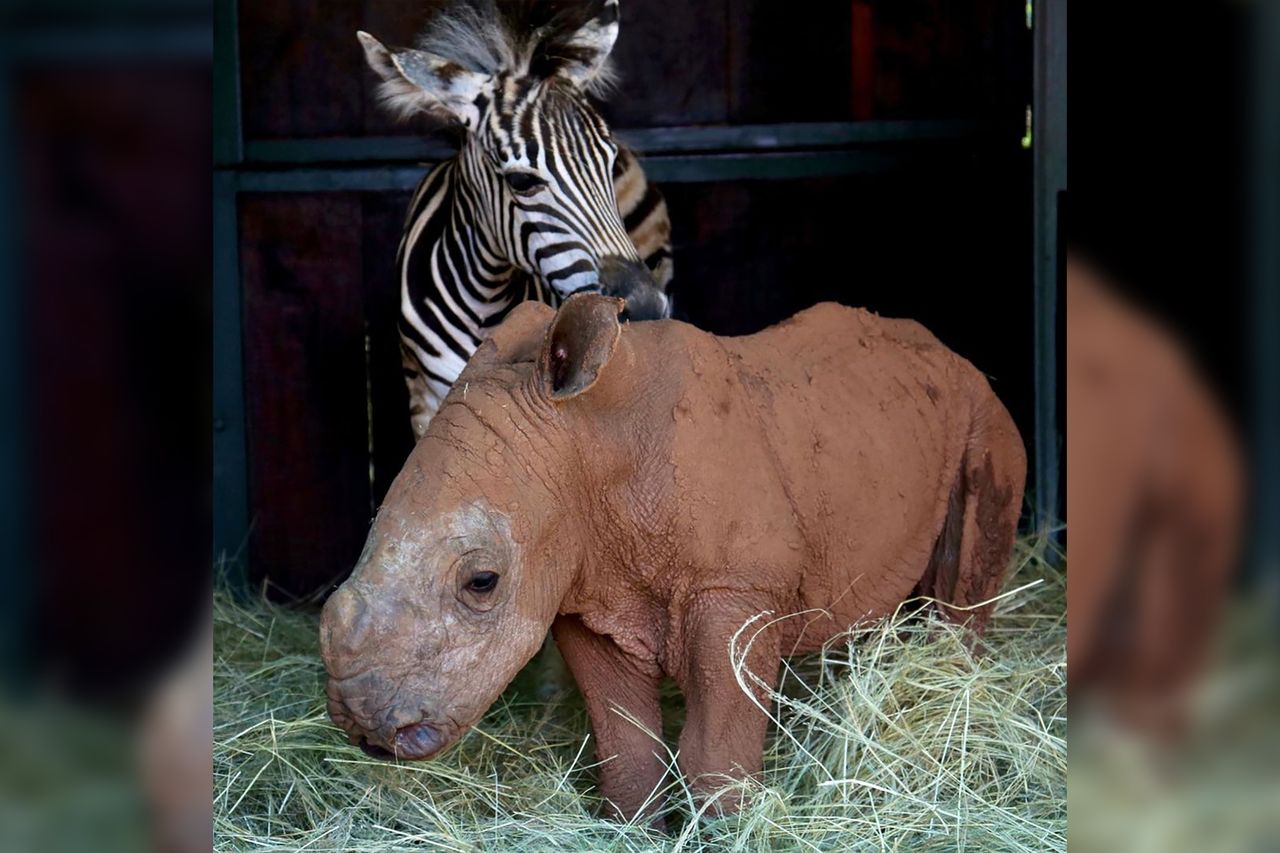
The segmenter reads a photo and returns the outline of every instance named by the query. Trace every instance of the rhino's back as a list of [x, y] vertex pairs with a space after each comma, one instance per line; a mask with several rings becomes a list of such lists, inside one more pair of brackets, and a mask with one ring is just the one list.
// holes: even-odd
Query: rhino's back
[[[746, 519], [750, 530], [775, 530], [788, 540], [782, 553], [756, 540], [749, 553], [793, 558], [803, 577], [801, 607], [829, 607], [838, 602], [840, 614], [855, 617], [892, 608], [908, 594], [926, 567], [943, 518], [970, 427], [975, 369], [943, 346], [931, 333], [914, 321], [881, 318], [866, 311], [823, 303], [759, 334], [714, 340], [727, 356], [730, 379], [742, 404], [735, 413], [725, 412], [724, 430], [714, 447], [698, 451], [716, 455], [741, 493], [731, 502], [735, 511], [764, 516]], [[718, 381], [708, 374], [697, 384], [702, 388]]]
[[910, 351], [929, 356], [936, 361], [950, 362], [957, 359], [928, 329], [914, 320], [882, 317], [866, 310], [827, 302], [808, 308], [790, 318], [753, 335], [721, 339], [726, 347], [740, 357], [751, 371], [765, 371], [782, 378], [791, 367], [804, 376], [815, 370], [840, 370], [854, 364], [865, 368], [882, 360], [883, 356], [895, 351]]

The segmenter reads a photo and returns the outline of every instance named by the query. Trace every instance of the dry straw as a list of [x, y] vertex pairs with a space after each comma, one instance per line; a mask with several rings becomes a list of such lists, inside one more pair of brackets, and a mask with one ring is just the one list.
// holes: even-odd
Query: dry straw
[[[789, 661], [768, 712], [773, 716], [764, 779], [735, 785], [722, 795], [745, 803], [735, 815], [714, 818], [701, 811], [675, 772], [655, 794], [669, 805], [668, 833], [600, 819], [590, 732], [580, 698], [572, 688], [558, 688], [545, 660], [534, 662], [465, 739], [437, 761], [394, 765], [370, 759], [346, 743], [325, 715], [315, 616], [254, 602], [246, 606], [221, 591], [215, 596], [214, 844], [219, 851], [585, 850], [906, 850], [1038, 851], [1066, 849], [1065, 587], [1060, 571], [1046, 566], [1044, 540], [1021, 540], [1008, 586], [977, 655], [963, 630], [931, 615], [896, 617], [850, 631], [851, 642], [833, 643], [823, 653]], [[761, 623], [745, 625], [727, 652], [740, 661]], [[676, 765], [671, 731], [654, 743]], [[672, 726], [680, 715], [678, 696], [669, 700]], [[744, 685], [754, 674], [739, 669]]]

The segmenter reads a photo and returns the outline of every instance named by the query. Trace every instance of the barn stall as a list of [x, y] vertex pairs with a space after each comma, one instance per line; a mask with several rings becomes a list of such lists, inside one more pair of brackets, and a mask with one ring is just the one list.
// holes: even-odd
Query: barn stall
[[[1063, 3], [827, 2], [802, 6], [741, 0], [708, 6], [657, 0], [626, 3], [615, 59], [623, 76], [603, 111], [619, 137], [640, 152], [647, 174], [666, 194], [674, 230], [676, 316], [717, 334], [753, 333], [818, 301], [831, 300], [919, 320], [987, 375], [1026, 439], [1031, 466], [1026, 530], [1041, 531], [1057, 522], [1060, 503], [1057, 199], [1065, 180]], [[368, 29], [390, 44], [412, 42], [422, 5], [402, 0], [342, 4], [265, 0], [219, 3], [215, 98], [215, 554], [225, 556], [226, 587], [293, 604], [318, 602], [351, 572], [377, 508], [412, 446], [398, 349], [395, 253], [410, 193], [428, 165], [453, 153], [425, 124], [394, 124], [378, 110], [355, 32]], [[304, 700], [317, 676], [315, 654], [301, 654], [315, 621], [223, 596], [221, 625], [251, 657], [292, 661], [299, 669], [271, 668], [279, 680], [248, 684], [240, 657], [220, 661], [221, 688]], [[1007, 627], [1062, 623], [1049, 535], [1023, 544], [1023, 579], [1049, 580], [1038, 595], [1023, 596]], [[288, 775], [244, 787], [255, 769], [232, 751], [217, 754], [237, 768], [223, 779], [239, 802], [283, 809]], [[965, 656], [960, 643], [931, 656], [895, 625], [922, 672], [938, 674]], [[493, 722], [490, 731], [536, 741], [539, 728], [518, 714]], [[1009, 649], [1031, 663], [1052, 663], [1061, 637], [1052, 632], [1033, 648]], [[281, 731], [338, 750], [337, 732], [317, 730], [304, 719]], [[358, 805], [324, 788], [306, 807], [359, 815]], [[454, 759], [484, 774], [497, 760], [491, 749], [474, 744]], [[255, 814], [221, 813], [223, 838], [263, 825]], [[1051, 706], [1061, 685], [1027, 681], [1020, 685]], [[271, 641], [276, 626], [297, 628], [297, 645]], [[1054, 767], [1041, 767], [1031, 786], [1054, 785]], [[1052, 836], [1056, 804], [1036, 816]], [[829, 805], [828, 817], [849, 812], [848, 801]], [[1041, 746], [1053, 743], [1056, 723], [1050, 719]], [[464, 785], [451, 790], [461, 802], [475, 793]], [[580, 708], [566, 730], [582, 729]], [[812, 795], [801, 780], [791, 796]]]
[[[1058, 271], [1053, 253], [1055, 186], [1063, 166], [1050, 131], [1034, 145], [1033, 31], [1020, 4], [976, 2], [821, 3], [798, 15], [777, 4], [744, 2], [699, 9], [675, 1], [627, 9], [615, 56], [623, 82], [604, 110], [618, 136], [642, 153], [647, 173], [668, 195], [676, 253], [675, 303], [678, 316], [719, 335], [754, 332], [824, 298], [918, 319], [990, 376], [1031, 446], [1037, 518], [1054, 518], [1058, 462], [1054, 328]], [[236, 53], [220, 51], [216, 189], [216, 488], [215, 553], [235, 554], [253, 584], [265, 579], [284, 596], [305, 597], [339, 582], [360, 552], [369, 520], [412, 444], [399, 365], [394, 257], [410, 194], [425, 166], [451, 153], [424, 123], [397, 125], [379, 111], [354, 32], [370, 29], [390, 43], [410, 43], [421, 19], [421, 3], [342, 4], [264, 2], [220, 5], [220, 44], [236, 39]], [[1059, 110], [1066, 92], [1050, 89]]]

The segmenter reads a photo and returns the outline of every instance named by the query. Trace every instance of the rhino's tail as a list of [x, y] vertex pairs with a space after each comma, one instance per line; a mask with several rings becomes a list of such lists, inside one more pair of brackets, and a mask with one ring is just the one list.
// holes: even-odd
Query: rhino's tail
[[943, 614], [954, 621], [968, 621], [977, 634], [983, 631], [994, 604], [987, 603], [998, 594], [1008, 569], [1021, 508], [1026, 469], [1025, 450], [1020, 436], [1005, 408], [991, 395], [976, 417], [949, 500], [947, 513], [928, 567], [918, 587], [918, 593], [936, 599]]

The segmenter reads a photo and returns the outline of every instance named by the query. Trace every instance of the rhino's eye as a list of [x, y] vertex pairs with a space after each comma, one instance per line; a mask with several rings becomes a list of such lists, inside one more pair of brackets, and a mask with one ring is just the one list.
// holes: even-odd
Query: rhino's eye
[[485, 571], [476, 574], [466, 583], [466, 589], [474, 593], [483, 594], [491, 592], [496, 587], [499, 577], [497, 573]]

